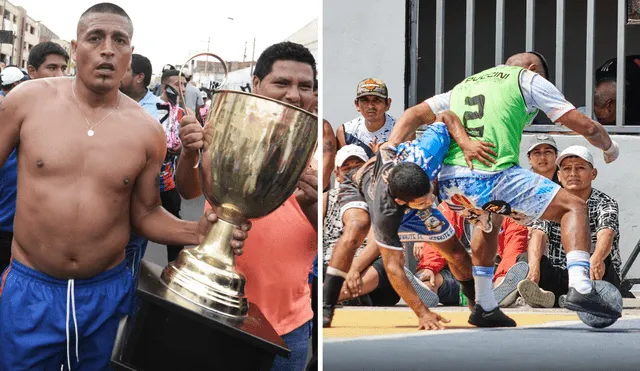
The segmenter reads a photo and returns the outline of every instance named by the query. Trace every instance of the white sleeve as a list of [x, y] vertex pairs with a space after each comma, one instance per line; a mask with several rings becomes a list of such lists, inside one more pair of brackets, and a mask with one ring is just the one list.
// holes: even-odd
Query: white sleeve
[[542, 77], [538, 74], [528, 70], [524, 70], [520, 75], [520, 85], [524, 100], [527, 107], [527, 111], [530, 113], [536, 109], [542, 110], [549, 118], [552, 122], [556, 122], [562, 116], [575, 108], [571, 103], [567, 101], [562, 93], [550, 82]]
[[437, 115], [442, 112], [450, 109], [450, 103], [451, 91], [442, 94], [436, 95], [424, 101], [430, 106], [433, 113]]

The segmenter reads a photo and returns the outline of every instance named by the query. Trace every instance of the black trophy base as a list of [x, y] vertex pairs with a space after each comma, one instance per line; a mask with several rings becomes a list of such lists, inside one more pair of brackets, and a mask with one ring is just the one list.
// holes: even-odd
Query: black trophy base
[[205, 309], [184, 299], [167, 288], [159, 278], [163, 267], [147, 262], [142, 262], [137, 292], [138, 310], [134, 318], [126, 318], [121, 321], [111, 361], [111, 365], [114, 370], [209, 370], [223, 369], [244, 370], [269, 370], [276, 355], [288, 357], [290, 353], [286, 345], [269, 323], [256, 305], [250, 303], [248, 315], [245, 319], [239, 320]]

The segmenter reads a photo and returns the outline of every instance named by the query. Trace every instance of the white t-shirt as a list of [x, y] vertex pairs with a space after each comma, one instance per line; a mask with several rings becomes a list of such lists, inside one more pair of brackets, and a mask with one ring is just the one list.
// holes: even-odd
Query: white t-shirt
[[[575, 108], [553, 84], [536, 73], [526, 69], [519, 75], [521, 91], [529, 114], [536, 109], [540, 109], [548, 116], [551, 121], [555, 122], [565, 114]], [[450, 99], [452, 90], [432, 97], [425, 101], [436, 115], [450, 108]]]

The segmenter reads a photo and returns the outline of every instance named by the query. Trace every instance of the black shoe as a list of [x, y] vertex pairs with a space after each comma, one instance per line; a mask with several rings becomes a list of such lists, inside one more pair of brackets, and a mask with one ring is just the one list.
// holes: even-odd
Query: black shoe
[[324, 305], [323, 308], [323, 328], [327, 328], [331, 327], [331, 325], [334, 313], [335, 307], [330, 305]]
[[592, 288], [591, 292], [584, 294], [579, 293], [575, 288], [570, 288], [565, 300], [565, 309], [581, 312], [585, 312], [597, 316], [612, 319], [620, 318], [622, 314], [618, 311], [610, 304], [605, 301], [598, 293], [592, 283]]
[[516, 322], [501, 311], [499, 307], [487, 312], [479, 305], [475, 305], [471, 314], [469, 318], [468, 323], [478, 327], [516, 327]]

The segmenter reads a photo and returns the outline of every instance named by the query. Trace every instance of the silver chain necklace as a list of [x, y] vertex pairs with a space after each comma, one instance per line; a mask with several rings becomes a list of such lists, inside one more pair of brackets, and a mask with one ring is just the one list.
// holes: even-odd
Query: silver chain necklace
[[82, 114], [84, 118], [89, 129], [86, 134], [90, 137], [94, 136], [95, 133], [93, 129], [95, 128], [105, 120], [113, 113], [119, 110], [121, 98], [120, 94], [119, 94], [117, 107], [113, 110], [107, 114], [99, 121], [95, 125], [91, 125], [84, 112], [80, 106], [75, 92], [75, 85], [76, 81], [75, 78], [71, 86], [72, 94], [74, 98], [74, 101]]

